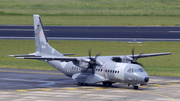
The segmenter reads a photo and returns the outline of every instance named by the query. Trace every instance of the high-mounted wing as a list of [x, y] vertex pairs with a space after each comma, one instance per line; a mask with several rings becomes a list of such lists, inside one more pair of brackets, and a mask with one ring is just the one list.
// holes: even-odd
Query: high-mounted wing
[[158, 53], [146, 54], [132, 55], [116, 56], [112, 56], [112, 60], [116, 61], [117, 62], [122, 62], [123, 60], [127, 62], [128, 61], [130, 61], [134, 59], [137, 60], [139, 58], [151, 57], [158, 56], [166, 55], [170, 55], [173, 53], [169, 52], [165, 52], [167, 53]]
[[44, 60], [53, 60], [66, 61], [77, 61], [79, 59], [72, 57], [17, 57], [15, 58], [26, 59], [31, 59]]
[[11, 57], [40, 57], [42, 56], [31, 55], [28, 54], [24, 55], [8, 55]]
[[[23, 55], [8, 55], [11, 57], [42, 57], [40, 55], [32, 54], [27, 54]], [[65, 55], [63, 56], [75, 55], [74, 53], [66, 53], [62, 55]]]
[[[67, 61], [77, 61], [83, 59], [81, 58], [85, 58], [84, 59], [88, 57], [44, 57], [35, 55], [9, 55], [9, 56], [18, 58], [23, 59], [30, 59], [45, 60], [52, 60]], [[124, 56], [120, 55], [122, 56], [100, 56], [98, 57], [106, 58], [110, 58], [115, 61], [120, 62], [123, 60], [121, 59], [131, 60], [133, 56], [131, 55], [122, 55]], [[169, 55], [173, 54], [170, 52], [166, 52], [168, 53], [156, 53], [148, 54], [134, 55], [134, 58], [138, 58], [136, 57], [141, 58], [149, 57], [160, 56], [165, 55]]]
[[[134, 55], [135, 58], [138, 58], [136, 57], [140, 58], [149, 57], [158, 56], [167, 55], [171, 55], [173, 53], [168, 52], [166, 53], [159, 53], [147, 54], [141, 54], [140, 56], [138, 55]], [[131, 57], [132, 57], [132, 56], [131, 55]]]

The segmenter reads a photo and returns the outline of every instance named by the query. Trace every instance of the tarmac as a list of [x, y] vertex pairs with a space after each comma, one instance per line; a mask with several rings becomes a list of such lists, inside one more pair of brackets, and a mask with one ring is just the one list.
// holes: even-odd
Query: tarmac
[[77, 86], [77, 82], [76, 82], [70, 78], [67, 77], [61, 73], [57, 71], [28, 70], [20, 69], [10, 69], [0, 68], [0, 101], [60, 101], [58, 100], [66, 101], [64, 100], [71, 101], [125, 101], [176, 101], [180, 101], [180, 77], [168, 77], [154, 76], [150, 76], [150, 80], [147, 86], [140, 86], [138, 90], [135, 90], [131, 87], [129, 87], [125, 84], [121, 84], [117, 83], [112, 85], [112, 87], [105, 87], [100, 83], [87, 86]]

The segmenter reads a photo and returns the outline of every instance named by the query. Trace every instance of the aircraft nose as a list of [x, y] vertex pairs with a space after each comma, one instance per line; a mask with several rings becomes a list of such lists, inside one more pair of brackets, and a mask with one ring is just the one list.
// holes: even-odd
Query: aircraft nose
[[146, 82], [150, 81], [149, 80], [149, 77], [145, 77], [144, 80]]

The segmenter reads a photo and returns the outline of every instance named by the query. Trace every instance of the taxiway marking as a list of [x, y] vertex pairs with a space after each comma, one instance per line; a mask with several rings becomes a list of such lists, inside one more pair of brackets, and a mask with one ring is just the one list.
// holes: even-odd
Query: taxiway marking
[[[80, 87], [76, 87], [72, 88], [60, 88], [44, 89], [30, 89], [24, 90], [24, 89], [11, 91], [0, 91], [1, 92], [3, 93], [4, 92], [4, 93], [9, 92], [33, 92], [37, 94], [39, 93], [43, 94], [41, 93], [46, 93], [46, 92], [48, 93], [50, 91], [56, 92], [61, 91], [63, 95], [57, 96], [60, 97], [66, 97], [70, 94], [73, 93], [71, 94], [75, 94], [72, 92], [67, 92], [69, 91], [75, 91], [79, 92], [77, 91], [83, 92], [84, 90], [88, 90], [86, 89], [93, 91], [90, 89], [98, 89], [96, 88], [104, 90], [107, 89], [113, 89], [109, 92], [117, 92], [121, 93], [126, 92], [134, 92], [145, 93], [156, 96], [163, 97], [158, 99], [165, 100], [165, 98], [170, 100], [175, 101], [175, 99], [171, 98], [171, 97], [156, 93], [155, 93], [144, 91], [130, 89], [120, 88], [114, 88], [106, 87], [108, 88], [104, 87], [83, 87], [85, 88]], [[89, 97], [93, 96], [98, 98], [97, 99], [101, 98], [102, 97], [107, 97], [107, 95], [100, 95], [94, 94], [96, 95], [92, 94], [86, 94], [84, 95]], [[112, 98], [120, 97], [124, 97], [126, 96], [121, 96], [117, 95], [117, 96], [110, 95], [108, 96], [109, 98], [113, 97]], [[63, 91], [68, 91], [66, 92], [68, 93], [64, 93]], [[123, 89], [121, 90], [116, 90], [118, 89]], [[58, 94], [60, 94], [59, 92]], [[43, 91], [45, 92], [42, 92]]]
[[137, 92], [141, 92], [154, 95], [160, 96], [166, 98], [171, 99], [169, 100], [175, 101], [175, 99], [169, 97], [164, 95], [154, 93], [150, 92], [143, 91], [139, 91]]

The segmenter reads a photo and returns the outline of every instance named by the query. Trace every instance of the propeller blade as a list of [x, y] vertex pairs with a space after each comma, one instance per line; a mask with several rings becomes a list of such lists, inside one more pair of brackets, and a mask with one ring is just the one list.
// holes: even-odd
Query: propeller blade
[[93, 65], [92, 72], [94, 75], [95, 71], [95, 66]]
[[91, 60], [91, 49], [89, 49], [89, 57]]
[[95, 57], [95, 61], [97, 58], [97, 57], [101, 55], [100, 51]]
[[132, 49], [132, 57], [134, 61], [134, 48], [135, 50], [134, 46]]
[[143, 64], [137, 62], [137, 60], [143, 53], [143, 52], [139, 54], [135, 59], [134, 54], [134, 52], [135, 48], [133, 46], [132, 51], [132, 58], [131, 63], [133, 64], [137, 64], [144, 68]]
[[137, 64], [144, 68], [143, 64], [137, 62]]
[[91, 69], [93, 74], [95, 73], [95, 72], [96, 65], [100, 65], [97, 63], [96, 62], [97, 57], [101, 55], [100, 51], [94, 58], [92, 57], [91, 56], [91, 49], [89, 49], [89, 57], [90, 61], [88, 62], [89, 64], [88, 68], [90, 68]]

